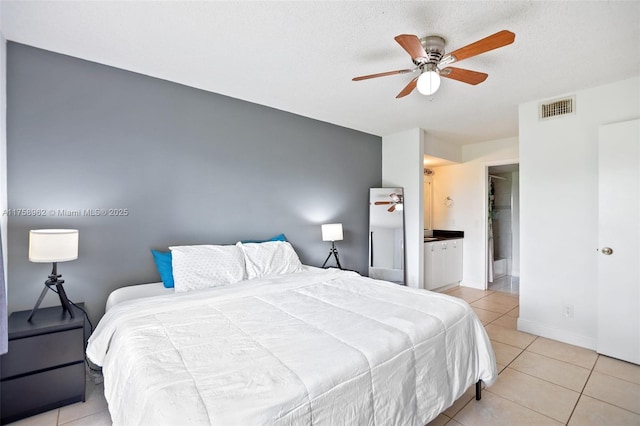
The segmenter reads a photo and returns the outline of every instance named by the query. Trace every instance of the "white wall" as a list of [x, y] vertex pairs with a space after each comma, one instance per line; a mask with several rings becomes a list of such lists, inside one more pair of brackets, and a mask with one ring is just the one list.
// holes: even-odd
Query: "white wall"
[[519, 172], [512, 172], [512, 247], [511, 270], [511, 275], [518, 277], [520, 276], [520, 195]]
[[[458, 164], [433, 168], [434, 172], [433, 179], [434, 229], [464, 231], [463, 278], [461, 285], [475, 288], [484, 289], [486, 282], [486, 256], [487, 244], [486, 229], [487, 213], [486, 209], [487, 195], [487, 166], [518, 163], [518, 138], [509, 138], [476, 144], [462, 146], [462, 163]], [[454, 201], [450, 207], [445, 206], [445, 201], [448, 196]]]
[[423, 249], [423, 225], [424, 221], [423, 198], [423, 167], [424, 145], [424, 132], [418, 128], [382, 137], [382, 183], [384, 187], [404, 187], [404, 205], [405, 227], [406, 269], [407, 285], [416, 288], [423, 288], [423, 266], [424, 260]]
[[[544, 121], [538, 121], [537, 107], [542, 100], [519, 105], [519, 113], [521, 214], [520, 313], [518, 328], [531, 333], [590, 348], [595, 348], [597, 311], [596, 297], [598, 233], [598, 174], [597, 141], [599, 126], [640, 117], [640, 76], [626, 80], [573, 93], [576, 97], [576, 114]], [[574, 318], [562, 317], [563, 304], [574, 305]]]
[[423, 130], [423, 135], [424, 155], [458, 163], [462, 161], [462, 150], [461, 146], [454, 143], [443, 141]]

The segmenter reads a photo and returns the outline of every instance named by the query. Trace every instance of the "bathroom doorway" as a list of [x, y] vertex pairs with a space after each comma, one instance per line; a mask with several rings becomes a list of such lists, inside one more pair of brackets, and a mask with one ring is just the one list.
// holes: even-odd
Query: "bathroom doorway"
[[487, 221], [487, 289], [514, 294], [519, 294], [519, 267], [520, 263], [519, 242], [519, 194], [519, 164], [488, 166]]

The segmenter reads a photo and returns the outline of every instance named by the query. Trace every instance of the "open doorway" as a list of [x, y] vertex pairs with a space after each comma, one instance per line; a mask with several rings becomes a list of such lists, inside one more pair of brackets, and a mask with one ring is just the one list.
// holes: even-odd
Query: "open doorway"
[[487, 223], [487, 289], [515, 294], [519, 294], [519, 267], [520, 263], [519, 242], [520, 233], [519, 212], [519, 164], [488, 166]]

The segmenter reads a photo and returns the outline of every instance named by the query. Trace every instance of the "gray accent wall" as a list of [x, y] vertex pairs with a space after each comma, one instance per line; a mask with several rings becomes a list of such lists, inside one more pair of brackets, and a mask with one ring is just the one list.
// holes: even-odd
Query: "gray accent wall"
[[[232, 244], [241, 239], [263, 239], [284, 232], [305, 264], [320, 266], [329, 252], [330, 243], [321, 241], [321, 223], [343, 222], [344, 241], [337, 243], [343, 267], [367, 272], [368, 223], [368, 188], [381, 186], [381, 138], [309, 118], [107, 66], [11, 42], [7, 49], [7, 92], [8, 224], [8, 302], [10, 311], [32, 309], [52, 265], [28, 262], [28, 230], [44, 228], [79, 228], [79, 259], [57, 265], [70, 300], [84, 301], [93, 320], [102, 316], [108, 292], [120, 286], [159, 281], [150, 249], [166, 250], [169, 245], [196, 244]], [[42, 306], [59, 303], [51, 291]], [[32, 209], [21, 212], [11, 209]]]

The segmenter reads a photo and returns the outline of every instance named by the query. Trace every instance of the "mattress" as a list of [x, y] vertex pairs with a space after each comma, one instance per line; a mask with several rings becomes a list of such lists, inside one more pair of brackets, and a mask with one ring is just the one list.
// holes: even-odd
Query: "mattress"
[[222, 287], [121, 302], [109, 309], [90, 338], [87, 353], [90, 360], [103, 368], [106, 398], [114, 425], [164, 425], [187, 424], [253, 425], [260, 424], [297, 425], [328, 424], [424, 425], [453, 403], [471, 385], [481, 379], [490, 386], [497, 376], [495, 357], [484, 328], [469, 305], [461, 299], [362, 277], [355, 273], [331, 269], [265, 277]]
[[174, 288], [165, 288], [162, 282], [155, 282], [157, 283], [152, 283], [127, 286], [119, 288], [110, 293], [106, 301], [105, 312], [111, 309], [115, 305], [125, 301], [156, 296], [174, 294]]

